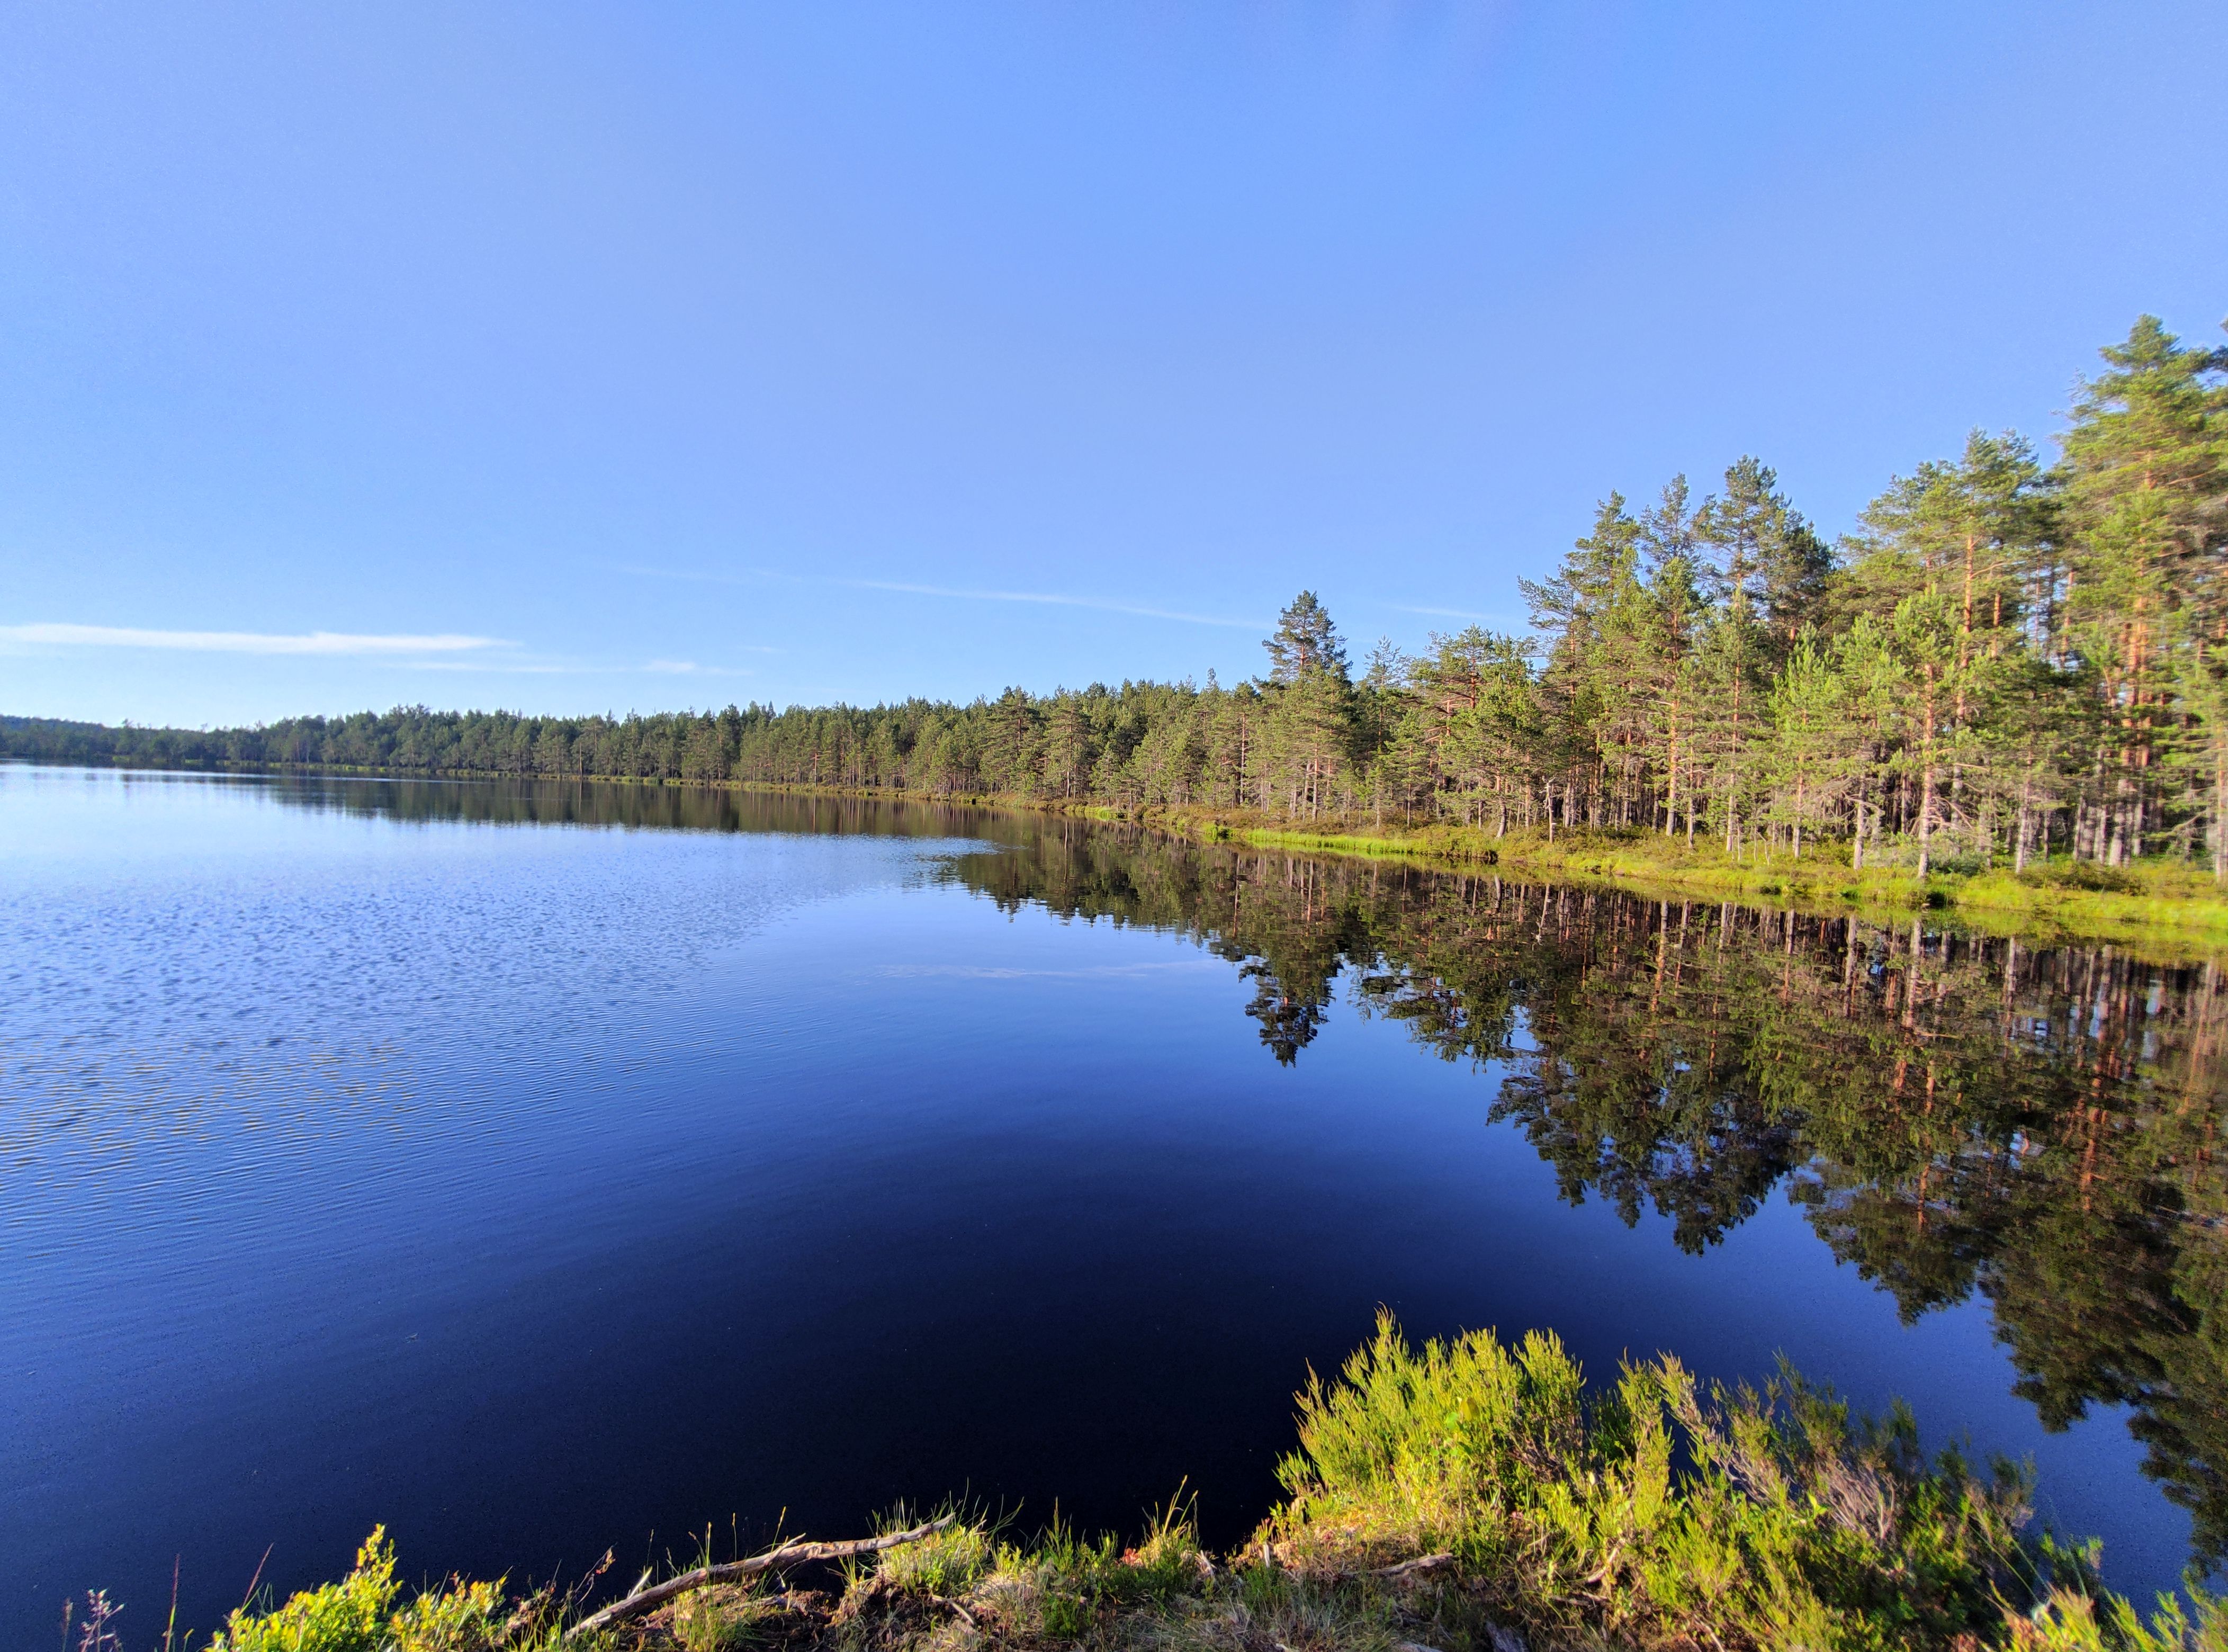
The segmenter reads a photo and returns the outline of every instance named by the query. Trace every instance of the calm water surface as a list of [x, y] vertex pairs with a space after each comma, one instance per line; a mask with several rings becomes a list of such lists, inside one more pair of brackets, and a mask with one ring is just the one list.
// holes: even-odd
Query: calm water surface
[[257, 1571], [283, 1591], [335, 1574], [373, 1522], [387, 1523], [411, 1573], [578, 1571], [611, 1546], [633, 1564], [710, 1523], [850, 1534], [877, 1508], [953, 1494], [1125, 1527], [1188, 1476], [1213, 1541], [1234, 1542], [1266, 1508], [1306, 1368], [1333, 1367], [1387, 1303], [1414, 1333], [1553, 1327], [1596, 1375], [1661, 1348], [1717, 1378], [1763, 1378], [1781, 1354], [1869, 1406], [1908, 1397], [1932, 1439], [2033, 1458], [2045, 1519], [2104, 1539], [2110, 1579], [2147, 1591], [2228, 1538], [2228, 1202], [2217, 1152], [2224, 1106], [2212, 968], [1947, 934], [1211, 848], [1014, 816], [666, 791], [131, 775], [0, 767], [0, 1644], [50, 1638], [65, 1593], [105, 1585], [156, 1634], [177, 1557], [183, 1619], [209, 1627]]

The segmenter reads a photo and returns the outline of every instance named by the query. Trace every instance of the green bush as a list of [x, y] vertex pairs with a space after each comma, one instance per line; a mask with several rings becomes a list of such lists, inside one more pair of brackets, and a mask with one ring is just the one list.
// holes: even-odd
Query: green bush
[[2041, 1598], [2052, 1581], [2051, 1552], [2021, 1545], [2026, 1484], [2007, 1463], [1980, 1476], [1953, 1452], [1925, 1462], [1907, 1412], [1873, 1424], [1787, 1373], [1764, 1392], [1702, 1390], [1674, 1359], [1626, 1367], [1614, 1389], [1589, 1397], [1578, 1367], [1553, 1336], [1533, 1332], [1512, 1351], [1488, 1332], [1411, 1348], [1388, 1315], [1333, 1385], [1313, 1380], [1300, 1398], [1301, 1449], [1279, 1467], [1291, 1499], [1264, 1532], [1274, 1552], [1298, 1563], [1365, 1569], [1405, 1554], [1444, 1551], [1508, 1611], [1553, 1636], [1602, 1637], [1622, 1644], [1838, 1648], [1948, 1645], [1962, 1635], [2001, 1635], [2006, 1599]]
[[341, 1581], [298, 1593], [269, 1612], [259, 1614], [244, 1608], [231, 1614], [224, 1628], [210, 1643], [209, 1652], [381, 1652], [391, 1642], [393, 1608], [401, 1588], [394, 1576], [395, 1558], [383, 1527], [378, 1527], [360, 1547], [353, 1570]]

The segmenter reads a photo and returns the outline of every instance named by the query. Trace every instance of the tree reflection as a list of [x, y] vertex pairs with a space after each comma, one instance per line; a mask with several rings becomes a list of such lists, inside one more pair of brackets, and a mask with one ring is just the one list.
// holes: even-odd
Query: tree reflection
[[1002, 904], [1178, 931], [1237, 964], [1256, 989], [1246, 1010], [1278, 1062], [1294, 1063], [1333, 1013], [1341, 982], [1359, 1014], [1399, 1021], [1422, 1046], [1498, 1077], [1490, 1117], [1514, 1124], [1555, 1171], [1566, 1200], [1607, 1199], [1629, 1223], [1652, 1208], [1690, 1252], [1713, 1245], [1783, 1185], [1834, 1253], [1892, 1297], [1906, 1320], [1982, 1294], [2020, 1373], [2016, 1389], [2055, 1430], [2097, 1404], [2127, 1405], [2150, 1475], [2193, 1514], [2199, 1559], [2228, 1559], [2228, 1191], [2219, 1157], [2223, 1110], [2218, 974], [2212, 962], [2154, 963], [2108, 945], [2049, 947], [1894, 922], [1674, 902], [1377, 864], [1319, 861], [1053, 822], [995, 853], [958, 857], [949, 875]]

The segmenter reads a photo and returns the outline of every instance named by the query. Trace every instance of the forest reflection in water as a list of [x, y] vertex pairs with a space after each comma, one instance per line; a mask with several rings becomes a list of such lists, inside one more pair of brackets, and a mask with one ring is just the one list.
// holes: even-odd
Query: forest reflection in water
[[1604, 1199], [1629, 1223], [1653, 1208], [1684, 1250], [1704, 1252], [1783, 1187], [1817, 1236], [1913, 1319], [1978, 1295], [1988, 1303], [2025, 1398], [2050, 1428], [2070, 1425], [2093, 1405], [2124, 1405], [2152, 1478], [2192, 1515], [2196, 1558], [2209, 1569], [2228, 1558], [2228, 1179], [2220, 1162], [2222, 991], [2215, 962], [2152, 963], [2107, 944], [2031, 944], [1916, 918], [1892, 920], [1673, 900], [1391, 862], [1321, 859], [1183, 841], [1116, 825], [927, 804], [663, 787], [285, 778], [262, 782], [282, 804], [417, 820], [965, 838], [994, 847], [952, 857], [938, 874], [1001, 905], [1183, 933], [1245, 974], [1265, 1058], [1294, 1064], [1339, 1007], [1400, 1022], [1423, 1047], [1498, 1074], [1489, 1116], [1521, 1130], [1573, 1203]]
[[1300, 1061], [1348, 978], [1360, 1013], [1396, 1020], [1444, 1059], [1498, 1066], [1492, 1117], [1514, 1123], [1555, 1170], [1566, 1200], [1606, 1199], [1630, 1222], [1652, 1206], [1689, 1252], [1708, 1248], [1783, 1186], [1834, 1253], [1893, 1297], [1906, 1321], [1981, 1293], [2020, 1373], [2016, 1388], [2052, 1429], [2069, 1425], [2094, 1404], [2122, 1404], [2165, 1495], [2192, 1511], [2198, 1557], [2210, 1568], [2228, 1556], [2228, 1180], [2220, 1160], [2223, 1003], [2216, 964], [2154, 964], [2101, 944], [2043, 948], [1931, 925], [1678, 901], [1362, 861], [1314, 860], [1053, 824], [1028, 846], [960, 858], [951, 874], [999, 903], [1182, 931], [1246, 971], [1261, 1041], [1279, 1062]]

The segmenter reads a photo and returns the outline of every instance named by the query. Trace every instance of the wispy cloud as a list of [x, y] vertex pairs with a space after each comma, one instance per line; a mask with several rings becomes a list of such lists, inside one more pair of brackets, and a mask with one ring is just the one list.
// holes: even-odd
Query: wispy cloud
[[622, 676], [633, 675], [727, 676], [745, 676], [756, 675], [748, 669], [707, 665], [690, 661], [653, 660], [643, 663], [598, 663], [533, 662], [426, 661], [409, 662], [414, 669], [457, 672], [551, 676]]
[[541, 663], [506, 663], [465, 661], [437, 661], [422, 660], [405, 662], [412, 669], [487, 674], [543, 676], [579, 675], [585, 668], [567, 664]]
[[1508, 615], [1443, 607], [1392, 604], [1388, 605], [1396, 611], [1425, 616], [1457, 618], [1496, 624], [1514, 624]]
[[51, 623], [0, 626], [0, 640], [70, 646], [112, 647], [259, 655], [381, 656], [455, 652], [512, 646], [496, 638], [453, 634], [355, 634], [325, 631], [296, 634], [163, 630]]
[[570, 676], [747, 676], [750, 670], [682, 660], [655, 659], [641, 663], [601, 663], [499, 653], [494, 657], [475, 657], [483, 650], [511, 650], [520, 645], [503, 639], [460, 634], [365, 634], [320, 631], [301, 634], [184, 631], [44, 623], [0, 626], [0, 644], [157, 650], [266, 656], [369, 656], [385, 660], [399, 669], [491, 675]]
[[957, 588], [899, 582], [844, 578], [831, 581], [850, 587], [967, 600], [1069, 606], [1194, 624], [1258, 631], [1270, 629], [1269, 623], [1255, 619], [1215, 617], [1066, 594]]
[[958, 600], [1025, 604], [1080, 608], [1200, 625], [1258, 631], [1271, 630], [1271, 622], [1252, 618], [1218, 617], [1072, 594], [957, 587], [830, 575], [809, 575], [753, 567], [737, 573], [677, 570], [634, 565], [613, 565], [613, 571], [640, 576], [701, 583], [743, 586], [773, 580], [796, 584], [830, 585], [856, 590], [871, 590]]

